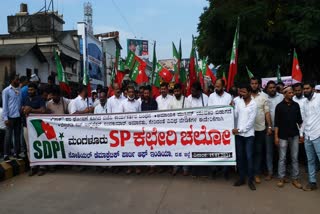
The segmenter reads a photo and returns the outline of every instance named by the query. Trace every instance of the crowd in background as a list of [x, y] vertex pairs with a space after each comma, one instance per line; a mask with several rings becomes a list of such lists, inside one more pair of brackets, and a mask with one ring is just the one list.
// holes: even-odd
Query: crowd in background
[[[282, 83], [268, 82], [265, 89], [261, 89], [260, 80], [251, 77], [250, 82], [234, 86], [226, 93], [224, 80], [219, 79], [204, 92], [200, 83], [196, 81], [191, 87], [191, 92], [190, 96], [184, 96], [182, 84], [176, 84], [170, 89], [167, 83], [162, 83], [160, 87], [160, 95], [156, 97], [152, 96], [151, 86], [141, 86], [137, 89], [133, 84], [127, 84], [122, 87], [115, 83], [110, 89], [99, 86], [89, 94], [86, 86], [78, 86], [76, 96], [66, 96], [55, 83], [53, 79], [48, 78], [48, 84], [40, 84], [40, 79], [34, 74], [30, 80], [13, 74], [10, 78], [10, 85], [2, 91], [2, 98], [3, 108], [2, 117], [5, 125], [4, 160], [9, 161], [12, 155], [16, 158], [23, 158], [27, 155], [28, 135], [26, 124], [26, 117], [30, 114], [98, 114], [147, 111], [230, 105], [234, 106], [235, 118], [235, 126], [232, 132], [236, 137], [237, 171], [239, 178], [233, 186], [242, 186], [246, 181], [251, 190], [256, 190], [256, 184], [260, 184], [264, 174], [264, 180], [269, 181], [276, 177], [278, 178], [277, 186], [282, 187], [289, 182], [296, 188], [308, 191], [317, 189], [316, 174], [319, 169], [320, 149], [320, 86], [316, 86], [312, 83], [297, 83], [291, 86], [286, 86]], [[226, 180], [235, 167], [225, 166], [220, 167], [198, 166], [166, 166], [149, 166], [146, 171], [143, 167], [129, 167], [97, 167], [100, 171], [109, 170], [115, 173], [123, 172], [140, 174], [144, 172], [150, 174], [168, 171], [174, 176], [181, 172], [185, 176], [191, 175], [195, 177], [215, 177], [222, 174]], [[54, 167], [31, 167], [29, 175], [43, 175], [49, 170], [54, 170]], [[308, 183], [302, 187], [300, 176], [299, 158], [308, 173]], [[86, 166], [79, 169], [85, 170]]]

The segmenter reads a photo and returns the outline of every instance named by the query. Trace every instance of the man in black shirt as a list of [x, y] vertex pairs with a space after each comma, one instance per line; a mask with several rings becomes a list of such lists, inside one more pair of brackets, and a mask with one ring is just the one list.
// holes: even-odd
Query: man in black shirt
[[141, 107], [141, 111], [148, 111], [157, 110], [158, 108], [157, 102], [151, 97], [151, 87], [149, 86], [145, 86], [147, 87], [144, 87], [143, 93], [143, 97]]
[[284, 100], [277, 105], [275, 112], [275, 143], [279, 148], [279, 160], [278, 167], [279, 181], [277, 184], [278, 187], [284, 187], [284, 180], [286, 173], [286, 156], [288, 144], [290, 147], [291, 155], [291, 159], [292, 171], [291, 169], [292, 185], [301, 190], [302, 186], [298, 180], [299, 176], [298, 151], [299, 153], [299, 129], [302, 123], [302, 116], [301, 116], [299, 104], [293, 101], [292, 99], [294, 95], [292, 87], [285, 87], [283, 90], [284, 96]]

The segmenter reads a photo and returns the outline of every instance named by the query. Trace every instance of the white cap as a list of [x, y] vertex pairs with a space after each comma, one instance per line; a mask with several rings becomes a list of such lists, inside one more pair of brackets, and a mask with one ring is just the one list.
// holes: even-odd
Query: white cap
[[38, 76], [36, 74], [32, 74], [30, 78], [30, 82], [39, 82], [40, 80]]
[[316, 85], [315, 88], [315, 90], [320, 90], [320, 85]]

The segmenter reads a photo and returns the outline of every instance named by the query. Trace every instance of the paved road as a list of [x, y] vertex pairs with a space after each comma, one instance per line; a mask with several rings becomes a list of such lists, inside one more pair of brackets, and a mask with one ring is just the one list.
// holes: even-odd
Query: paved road
[[93, 171], [80, 172], [69, 170], [61, 170], [54, 173], [49, 173], [42, 177], [37, 176], [29, 177], [25, 174], [19, 176], [4, 182], [0, 183], [0, 213], [4, 214], [59, 213], [75, 214], [80, 213], [102, 213], [151, 214], [184, 214], [189, 213], [196, 214], [219, 213], [256, 213], [281, 214], [288, 213], [293, 214], [298, 213], [319, 214], [320, 191], [306, 192], [299, 190], [288, 184], [282, 189], [276, 188], [276, 180], [257, 185], [257, 191], [250, 191], [247, 186], [237, 187], [232, 186], [234, 179], [226, 181], [221, 178], [216, 180], [187, 178], [182, 176], [173, 177], [164, 174], [151, 176], [145, 175], [135, 176], [117, 175], [108, 173], [100, 174]]

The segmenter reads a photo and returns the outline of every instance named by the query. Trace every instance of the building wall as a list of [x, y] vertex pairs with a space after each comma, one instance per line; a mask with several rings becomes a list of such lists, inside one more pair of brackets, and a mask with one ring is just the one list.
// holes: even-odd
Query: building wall
[[11, 72], [15, 72], [16, 71], [15, 66], [15, 60], [13, 59], [7, 58], [3, 58], [5, 59], [0, 59], [0, 91], [2, 91], [5, 87], [9, 85], [9, 77]]
[[42, 82], [46, 83], [47, 81], [48, 76], [50, 75], [48, 67], [48, 63], [44, 63], [40, 62], [35, 54], [31, 51], [30, 50], [27, 54], [21, 57], [17, 57], [16, 60], [16, 71], [20, 76], [24, 75], [27, 76], [26, 69], [31, 69], [33, 74], [35, 73], [35, 69], [39, 70], [38, 71], [38, 76], [40, 77], [41, 81]]

